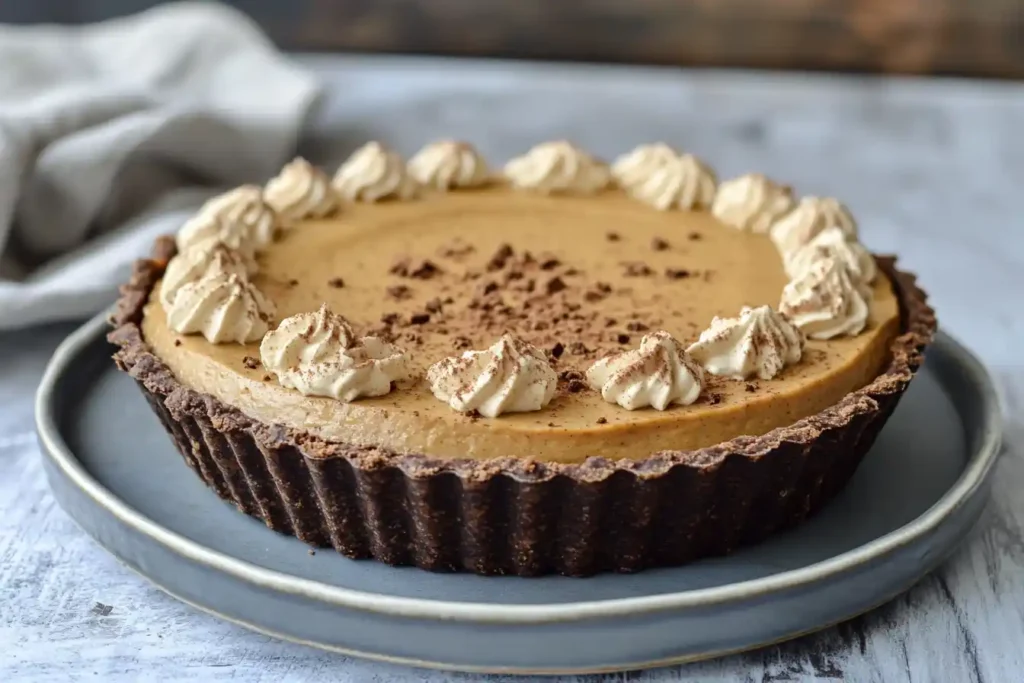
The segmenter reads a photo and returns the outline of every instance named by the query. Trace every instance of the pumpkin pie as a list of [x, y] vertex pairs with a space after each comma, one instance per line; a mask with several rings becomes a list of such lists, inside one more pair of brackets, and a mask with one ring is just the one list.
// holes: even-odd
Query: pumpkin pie
[[209, 201], [176, 235], [158, 240], [153, 257], [139, 262], [112, 319], [116, 363], [134, 377], [188, 464], [216, 493], [274, 529], [351, 556], [435, 570], [528, 575], [635, 571], [724, 553], [799, 522], [823, 505], [848, 480], [909, 384], [935, 331], [935, 318], [911, 276], [863, 248], [851, 213], [834, 198], [796, 197], [791, 188], [754, 173], [721, 182], [703, 161], [663, 145], [644, 145], [607, 164], [565, 141], [543, 143], [495, 170], [467, 143], [446, 141], [430, 144], [408, 161], [378, 142], [359, 148], [332, 176], [298, 158], [262, 187], [245, 186]]

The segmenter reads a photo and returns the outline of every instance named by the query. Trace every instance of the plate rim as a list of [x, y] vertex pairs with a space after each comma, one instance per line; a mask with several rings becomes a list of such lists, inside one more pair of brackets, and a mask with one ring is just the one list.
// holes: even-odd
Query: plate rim
[[1001, 399], [989, 374], [979, 359], [951, 336], [939, 330], [931, 350], [946, 354], [967, 371], [968, 379], [977, 386], [982, 397], [981, 443], [970, 454], [970, 460], [958, 479], [926, 512], [908, 523], [861, 546], [819, 562], [764, 577], [711, 587], [653, 595], [553, 604], [510, 605], [392, 596], [335, 586], [262, 567], [205, 546], [165, 528], [128, 505], [89, 474], [60, 435], [52, 406], [58, 380], [67, 370], [72, 360], [105, 333], [109, 311], [102, 312], [71, 333], [58, 347], [47, 365], [35, 397], [35, 422], [43, 454], [68, 482], [84, 493], [92, 502], [123, 524], [186, 559], [254, 586], [335, 606], [393, 617], [485, 624], [538, 625], [643, 616], [671, 611], [696, 610], [761, 598], [834, 579], [894, 553], [935, 530], [976, 494], [985, 482], [1000, 451], [1002, 436]]

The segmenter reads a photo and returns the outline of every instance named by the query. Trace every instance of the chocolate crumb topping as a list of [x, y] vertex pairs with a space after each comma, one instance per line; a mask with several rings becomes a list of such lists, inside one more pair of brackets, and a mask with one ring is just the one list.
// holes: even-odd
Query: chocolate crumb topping
[[380, 319], [383, 324], [388, 325], [395, 325], [400, 323], [401, 319], [401, 315], [395, 312], [383, 313]]
[[426, 259], [413, 259], [406, 257], [395, 262], [390, 269], [389, 273], [403, 277], [427, 280], [443, 272], [438, 266], [431, 261]]
[[569, 369], [561, 372], [558, 375], [559, 380], [564, 382], [581, 381], [584, 379], [584, 375], [578, 370]]
[[577, 380], [570, 380], [567, 385], [567, 390], [571, 393], [578, 393], [586, 389], [586, 385], [583, 381]]
[[696, 232], [692, 232], [688, 234], [688, 239], [692, 241], [698, 241], [702, 239], [703, 237], [700, 233]]
[[491, 257], [486, 266], [487, 271], [495, 271], [503, 269], [510, 259], [514, 258], [514, 251], [510, 244], [505, 243], [499, 246], [497, 250]]
[[665, 276], [670, 279], [684, 279], [689, 278], [692, 274], [690, 270], [679, 268], [670, 268], [665, 269]]
[[452, 341], [453, 348], [457, 350], [465, 350], [471, 348], [472, 342], [468, 337], [462, 336], [455, 336]]
[[621, 240], [621, 236], [617, 233], [613, 232], [608, 232], [606, 235], [606, 239], [611, 242], [617, 242]]
[[596, 420], [597, 425], [598, 424], [607, 424], [608, 420], [604, 417], [601, 417]]
[[288, 280], [287, 284], [289, 287], [293, 287], [298, 286], [299, 282], [299, 280], [293, 278], [293, 279]]
[[594, 290], [589, 290], [584, 293], [584, 300], [590, 303], [595, 303], [600, 301], [604, 299], [605, 295], [598, 291]]
[[264, 382], [268, 382], [272, 380], [272, 379], [271, 375], [267, 374], [265, 374], [262, 378], [262, 379]]
[[719, 405], [722, 401], [722, 395], [716, 392], [707, 394], [707, 402], [711, 405]]
[[338, 289], [343, 288], [345, 284], [344, 280], [340, 277], [335, 277], [330, 279], [327, 283], [329, 287]]
[[605, 318], [605, 327], [612, 327], [616, 325], [618, 321], [614, 318]]
[[636, 277], [649, 276], [653, 274], [653, 270], [646, 264], [641, 262], [628, 262], [621, 264], [625, 267], [624, 275], [628, 277]]
[[621, 344], [628, 344], [630, 341], [630, 335], [621, 333], [617, 335], [616, 340]]
[[745, 391], [752, 393], [756, 392], [758, 389], [758, 385], [752, 382], [748, 382], [745, 386]]
[[181, 346], [182, 345], [182, 341], [179, 339], [175, 339], [174, 342], [174, 346], [177, 347]]
[[253, 356], [248, 355], [244, 356], [242, 362], [245, 368], [252, 370], [260, 366], [260, 360]]
[[626, 329], [632, 332], [641, 332], [649, 330], [649, 326], [639, 321], [632, 321], [626, 324]]
[[550, 355], [557, 359], [561, 357], [565, 349], [564, 345], [560, 341], [551, 348]]
[[568, 288], [563, 280], [558, 275], [548, 280], [545, 284], [545, 290], [548, 295], [552, 295]]
[[558, 259], [553, 257], [548, 257], [541, 261], [539, 265], [540, 269], [545, 271], [552, 270], [560, 266], [562, 262]]
[[590, 350], [584, 343], [579, 341], [575, 341], [570, 344], [568, 348], [569, 352], [574, 355], [584, 355], [589, 354]]
[[459, 240], [453, 240], [450, 244], [442, 246], [438, 251], [439, 255], [446, 258], [457, 259], [464, 257], [474, 252], [475, 248], [471, 244], [463, 242]]
[[425, 307], [426, 311], [430, 313], [440, 313], [443, 307], [443, 303], [441, 299], [436, 297], [426, 302]]
[[495, 292], [499, 289], [499, 284], [493, 281], [488, 281], [482, 286], [481, 291], [482, 295], [486, 296]]
[[655, 237], [651, 243], [651, 248], [655, 251], [664, 251], [670, 249], [670, 244], [665, 240], [659, 237]]
[[414, 325], [420, 325], [428, 323], [430, 321], [431, 317], [429, 313], [414, 313], [410, 318], [410, 323]]
[[387, 295], [392, 298], [399, 301], [411, 298], [412, 294], [411, 288], [405, 285], [394, 285], [386, 288]]

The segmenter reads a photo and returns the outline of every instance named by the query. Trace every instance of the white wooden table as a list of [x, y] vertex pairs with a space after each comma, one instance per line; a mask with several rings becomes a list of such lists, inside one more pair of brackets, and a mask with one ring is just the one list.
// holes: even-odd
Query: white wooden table
[[[996, 376], [1006, 401], [1007, 444], [996, 474], [993, 502], [968, 542], [941, 570], [889, 605], [849, 623], [782, 645], [706, 663], [607, 679], [639, 681], [1024, 681], [1024, 274], [1024, 87], [1011, 84], [844, 77], [611, 69], [306, 56], [303, 61], [323, 75], [331, 92], [311, 126], [307, 150], [323, 159], [370, 137], [386, 137], [407, 154], [425, 140], [461, 132], [497, 159], [547, 137], [565, 136], [608, 156], [639, 142], [664, 139], [704, 155], [725, 175], [755, 168], [791, 182], [804, 194], [833, 194], [848, 202], [860, 220], [865, 241], [876, 251], [895, 251], [931, 293], [943, 327], [978, 353]], [[268, 639], [182, 606], [121, 566], [71, 522], [48, 493], [32, 431], [32, 393], [50, 351], [71, 327], [59, 325], [0, 336], [0, 681], [135, 680], [340, 681], [437, 682], [472, 678], [356, 661]], [[563, 92], [571, 78], [573, 95]]]

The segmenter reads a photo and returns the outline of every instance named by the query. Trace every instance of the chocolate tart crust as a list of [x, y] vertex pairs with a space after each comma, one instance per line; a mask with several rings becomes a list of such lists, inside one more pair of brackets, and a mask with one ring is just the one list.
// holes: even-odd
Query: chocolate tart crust
[[743, 437], [696, 451], [661, 451], [638, 461], [613, 461], [596, 456], [575, 464], [540, 462], [526, 457], [485, 460], [446, 459], [326, 441], [308, 433], [252, 419], [235, 408], [181, 384], [145, 342], [140, 327], [145, 303], [176, 249], [172, 238], [159, 238], [151, 258], [138, 261], [110, 319], [115, 363], [135, 380], [189, 466], [221, 497], [273, 529], [315, 546], [330, 546], [350, 558], [371, 558], [393, 565], [412, 565], [431, 570], [533, 576], [551, 573], [580, 576], [609, 571], [630, 572], [724, 554], [804, 520], [845, 485], [897, 404], [920, 365], [937, 328], [934, 313], [912, 275], [896, 270], [893, 257], [876, 257], [881, 268], [891, 279], [901, 304], [901, 334], [892, 342], [889, 365], [873, 382], [824, 411], [760, 436]]

